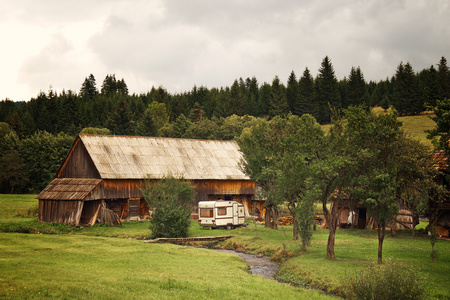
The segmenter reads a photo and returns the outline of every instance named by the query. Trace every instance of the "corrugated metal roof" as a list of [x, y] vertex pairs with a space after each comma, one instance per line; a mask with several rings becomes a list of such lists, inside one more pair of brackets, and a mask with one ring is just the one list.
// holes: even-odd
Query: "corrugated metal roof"
[[71, 179], [65, 178], [61, 179], [57, 178], [52, 181], [36, 198], [43, 200], [82, 200], [103, 180], [99, 179]]
[[159, 179], [170, 174], [176, 176], [182, 176], [186, 179], [195, 180], [207, 179], [216, 180], [250, 180], [239, 168], [238, 165], [242, 157], [236, 142], [232, 141], [202, 140], [147, 137], [121, 136], [86, 135], [79, 134], [80, 138], [103, 179], [141, 179], [146, 178]]

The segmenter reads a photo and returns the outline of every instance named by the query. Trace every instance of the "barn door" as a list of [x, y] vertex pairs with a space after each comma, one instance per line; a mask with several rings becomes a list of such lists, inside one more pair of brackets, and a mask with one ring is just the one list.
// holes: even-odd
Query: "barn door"
[[239, 218], [238, 203], [233, 203], [233, 209], [232, 207], [233, 213], [233, 225], [238, 225], [239, 223]]
[[137, 198], [128, 199], [127, 220], [139, 220], [140, 203], [140, 199], [138, 198]]

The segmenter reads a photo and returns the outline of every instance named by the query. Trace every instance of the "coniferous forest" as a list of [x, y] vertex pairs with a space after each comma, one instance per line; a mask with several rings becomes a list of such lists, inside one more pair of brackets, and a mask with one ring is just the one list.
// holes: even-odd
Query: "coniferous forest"
[[416, 115], [435, 106], [437, 100], [450, 98], [450, 73], [445, 56], [426, 69], [415, 71], [410, 63], [400, 63], [392, 76], [378, 82], [366, 81], [360, 67], [351, 67], [347, 76], [337, 80], [330, 57], [324, 57], [315, 79], [307, 67], [300, 75], [292, 71], [285, 84], [276, 75], [271, 82], [259, 82], [256, 77], [235, 80], [229, 87], [195, 87], [183, 93], [171, 94], [163, 87], [153, 87], [145, 94], [130, 94], [125, 79], [117, 79], [115, 74], [108, 75], [101, 83], [91, 74], [82, 81], [79, 91], [65, 90], [57, 93], [50, 89], [25, 102], [17, 102], [7, 99], [0, 101], [0, 192], [39, 192], [53, 177], [78, 133], [90, 133], [206, 139], [233, 139], [258, 118], [272, 118], [279, 115], [293, 114], [297, 115], [310, 114], [321, 124], [330, 123], [332, 108], [336, 111], [355, 105], [364, 104], [368, 107], [395, 108], [400, 115]]

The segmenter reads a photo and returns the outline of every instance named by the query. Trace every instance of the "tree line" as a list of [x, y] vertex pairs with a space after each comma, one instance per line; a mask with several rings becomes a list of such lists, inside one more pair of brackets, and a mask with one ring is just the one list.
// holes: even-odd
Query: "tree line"
[[[127, 85], [124, 79], [117, 80], [115, 75], [107, 75], [99, 91], [95, 77], [91, 74], [85, 79], [78, 93], [70, 90], [57, 93], [51, 89], [46, 93], [42, 92], [36, 97], [26, 102], [16, 102], [6, 99], [0, 102], [0, 122], [6, 122], [16, 131], [19, 137], [32, 135], [35, 131], [46, 131], [53, 134], [63, 132], [74, 136], [86, 127], [107, 128], [114, 134], [140, 135], [145, 134], [176, 137], [185, 134], [166, 124], [174, 125], [178, 121], [186, 126], [208, 119], [215, 122], [233, 115], [272, 118], [276, 116], [291, 113], [295, 115], [311, 114], [320, 124], [329, 123], [331, 119], [331, 107], [339, 110], [354, 105], [380, 106], [385, 108], [392, 106], [402, 115], [415, 115], [435, 106], [436, 100], [450, 98], [450, 73], [446, 58], [442, 56], [436, 68], [432, 65], [428, 68], [416, 73], [409, 62], [399, 64], [395, 74], [390, 78], [376, 82], [366, 82], [361, 67], [352, 67], [348, 76], [337, 80], [331, 61], [328, 56], [323, 59], [317, 76], [313, 78], [309, 69], [305, 68], [300, 78], [292, 71], [285, 86], [276, 75], [272, 82], [259, 84], [257, 78], [236, 79], [230, 87], [211, 88], [194, 86], [190, 91], [170, 95], [164, 87], [153, 88], [145, 94], [129, 94]], [[164, 107], [163, 116], [155, 116], [155, 112], [147, 111], [155, 102]]]
[[108, 134], [154, 136], [182, 138], [230, 140], [240, 135], [243, 129], [252, 126], [261, 119], [269, 120], [279, 116], [310, 114], [321, 124], [330, 123], [333, 109], [338, 112], [348, 107], [363, 104], [369, 107], [378, 105], [384, 108], [394, 107], [400, 115], [413, 115], [435, 106], [438, 99], [450, 98], [450, 71], [445, 57], [441, 58], [436, 68], [432, 66], [416, 73], [409, 63], [400, 63], [394, 76], [378, 82], [366, 82], [360, 67], [352, 67], [348, 76], [341, 80], [337, 80], [330, 58], [325, 56], [315, 79], [307, 67], [300, 78], [292, 71], [285, 86], [276, 75], [272, 82], [259, 84], [256, 77], [236, 80], [230, 87], [211, 88], [194, 86], [190, 91], [170, 95], [163, 87], [154, 88], [144, 94], [130, 94], [125, 79], [116, 79], [115, 74], [107, 75], [99, 89], [93, 74], [85, 78], [78, 92], [69, 90], [56, 93], [52, 88], [25, 102], [16, 102], [6, 99], [0, 102], [0, 166], [4, 166], [0, 171], [0, 192], [39, 192], [52, 178], [76, 136], [79, 132]]

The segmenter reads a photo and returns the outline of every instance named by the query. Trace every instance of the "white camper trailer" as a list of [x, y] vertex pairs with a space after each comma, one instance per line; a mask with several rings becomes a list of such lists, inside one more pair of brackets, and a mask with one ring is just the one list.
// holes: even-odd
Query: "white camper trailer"
[[243, 204], [235, 201], [229, 201], [219, 200], [217, 201], [200, 201], [198, 205], [199, 225], [206, 227], [226, 227], [230, 229], [231, 227], [240, 226], [244, 224], [245, 218], [244, 208]]

